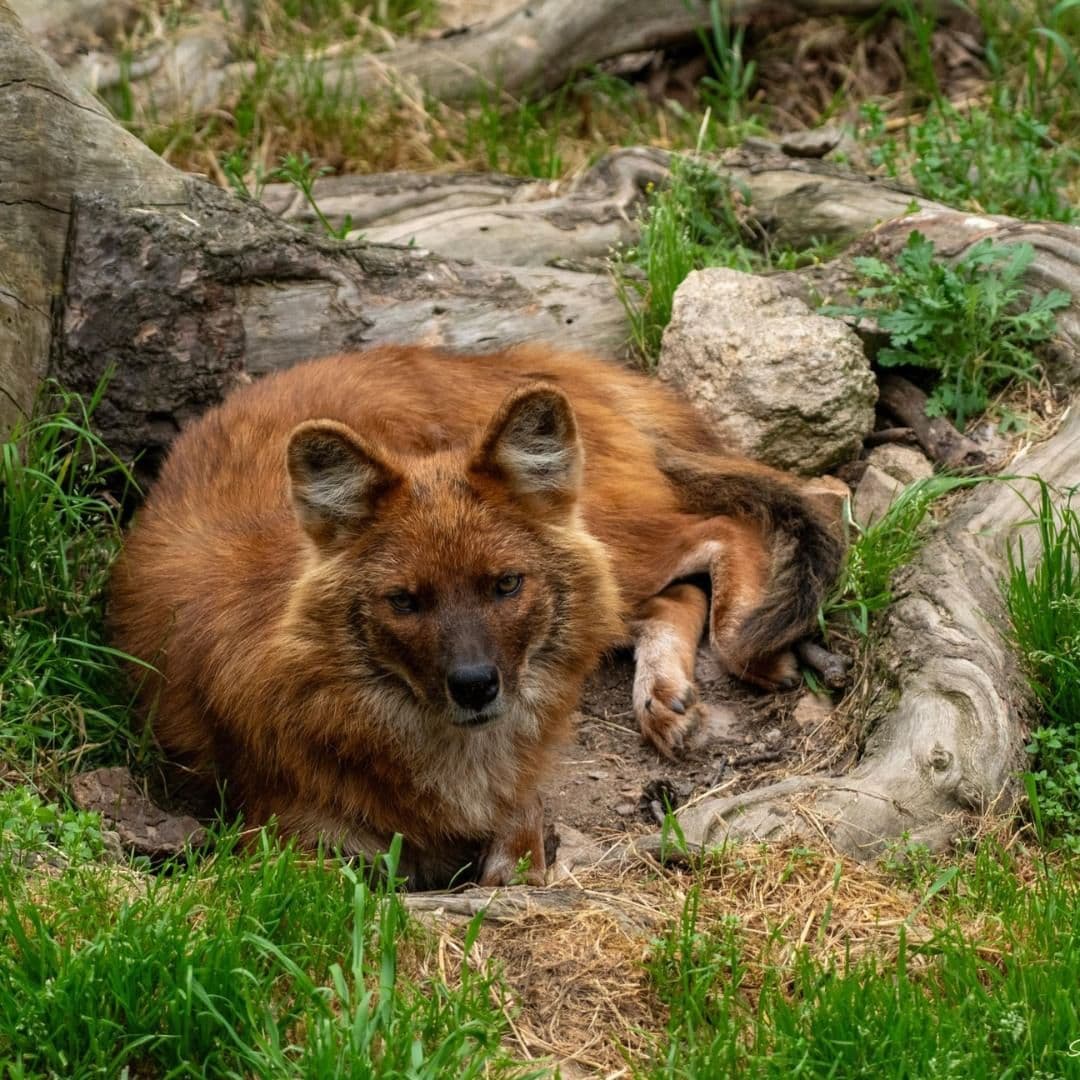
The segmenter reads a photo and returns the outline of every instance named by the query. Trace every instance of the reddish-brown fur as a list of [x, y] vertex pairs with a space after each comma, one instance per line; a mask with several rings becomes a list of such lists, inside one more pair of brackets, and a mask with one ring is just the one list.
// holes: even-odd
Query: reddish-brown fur
[[[537, 791], [567, 730], [584, 679], [606, 649], [635, 641], [639, 651], [634, 703], [644, 732], [664, 753], [676, 749], [693, 723], [693, 652], [707, 618], [712, 646], [733, 672], [768, 686], [790, 673], [786, 647], [805, 630], [838, 562], [839, 547], [786, 480], [763, 466], [725, 455], [699, 415], [656, 383], [605, 362], [531, 346], [482, 357], [454, 357], [421, 348], [395, 347], [303, 364], [239, 391], [181, 434], [132, 530], [113, 579], [111, 612], [117, 646], [157, 665], [161, 675], [144, 681], [141, 698], [162, 746], [201, 773], [219, 778], [252, 824], [276, 815], [282, 829], [310, 843], [321, 835], [349, 850], [369, 851], [404, 833], [416, 881], [437, 879], [473, 852], [487, 851], [482, 881], [508, 881], [517, 858], [530, 853], [533, 880], [544, 870]], [[498, 669], [498, 698], [474, 714], [447, 690], [451, 682]], [[709, 599], [697, 585], [672, 583], [708, 578]]]

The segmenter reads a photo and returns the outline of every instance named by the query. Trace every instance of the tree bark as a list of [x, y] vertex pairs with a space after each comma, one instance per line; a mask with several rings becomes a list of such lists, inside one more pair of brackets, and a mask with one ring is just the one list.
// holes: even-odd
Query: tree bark
[[65, 385], [87, 394], [110, 367], [116, 370], [94, 421], [104, 439], [124, 457], [139, 455], [149, 470], [182, 425], [242, 381], [298, 361], [384, 342], [410, 340], [481, 352], [532, 339], [616, 354], [626, 339], [625, 317], [607, 276], [556, 269], [455, 262], [418, 249], [327, 241], [306, 233], [209, 185], [192, 183], [182, 208], [124, 207], [108, 196], [84, 195], [75, 199], [63, 299], [56, 330], [54, 372]]
[[29, 407], [38, 382], [47, 370], [51, 338], [52, 304], [62, 287], [62, 267], [73, 197], [79, 191], [107, 191], [121, 204], [163, 205], [183, 200], [186, 180], [115, 123], [105, 108], [90, 95], [69, 85], [54, 63], [36, 49], [6, 1], [0, 0], [0, 129], [5, 133], [0, 155], [0, 389], [0, 430]]

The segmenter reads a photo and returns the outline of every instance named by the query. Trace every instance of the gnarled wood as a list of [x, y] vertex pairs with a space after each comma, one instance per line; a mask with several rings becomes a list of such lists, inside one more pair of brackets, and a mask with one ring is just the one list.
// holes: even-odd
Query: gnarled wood
[[[667, 182], [673, 155], [655, 148], [635, 147], [613, 151], [582, 175], [559, 182], [531, 181], [499, 176], [382, 174], [362, 177], [327, 177], [316, 182], [314, 193], [320, 208], [335, 225], [351, 214], [354, 226], [372, 240], [415, 244], [448, 254], [464, 250], [483, 252], [514, 248], [513, 259], [542, 264], [557, 249], [561, 258], [584, 258], [607, 254], [613, 239], [629, 243], [637, 233], [633, 220], [649, 187]], [[732, 180], [759, 226], [778, 244], [803, 247], [822, 240], [852, 242], [883, 222], [907, 215], [912, 208], [947, 219], [971, 217], [916, 195], [900, 184], [844, 170], [829, 162], [788, 157], [771, 145], [755, 139], [754, 144], [704, 161]], [[263, 202], [290, 220], [313, 224], [317, 221], [311, 208], [287, 185], [274, 184], [264, 189]], [[613, 229], [611, 223], [622, 220], [622, 229]]]
[[543, 340], [616, 354], [626, 339], [625, 317], [607, 276], [538, 267], [508, 267], [446, 260], [419, 249], [339, 243], [307, 234], [209, 185], [192, 184], [182, 211], [121, 206], [108, 196], [83, 196], [75, 200], [62, 308], [57, 325], [54, 371], [67, 386], [89, 394], [109, 366], [116, 370], [95, 419], [99, 432], [116, 451], [128, 457], [141, 453], [150, 467], [185, 421], [217, 401], [240, 381], [305, 359], [379, 343], [411, 340], [482, 352], [525, 340]]
[[[453, 258], [466, 251], [481, 259], [499, 251], [501, 261], [533, 266], [557, 259], [589, 266], [609, 255], [612, 239], [631, 244], [636, 234], [633, 222], [649, 186], [666, 182], [672, 155], [658, 149], [637, 147], [614, 151], [583, 175], [555, 183], [470, 175], [409, 178], [391, 174], [354, 178], [323, 178], [314, 188], [320, 206], [337, 225], [350, 213], [358, 229], [371, 240], [413, 243]], [[755, 145], [736, 149], [708, 162], [721, 173], [730, 177], [748, 203], [749, 212], [773, 243], [801, 248], [824, 239], [855, 245], [845, 255], [874, 253], [886, 258], [894, 257], [915, 228], [928, 237], [945, 258], [957, 258], [971, 245], [986, 237], [1001, 243], [1030, 243], [1037, 253], [1026, 280], [1039, 291], [1057, 288], [1080, 298], [1080, 228], [1057, 223], [1033, 222], [963, 212], [915, 195], [902, 184], [845, 170], [827, 161], [787, 157], [775, 147], [755, 139]], [[1080, 299], [1057, 315], [1057, 334], [1044, 350], [1055, 381], [1071, 385], [1080, 379]], [[794, 292], [826, 296], [852, 283], [847, 257], [786, 277]], [[296, 194], [283, 185], [270, 185], [262, 196], [267, 205], [294, 221], [312, 222], [315, 216]]]
[[[900, 833], [939, 848], [955, 837], [965, 819], [992, 809], [1006, 810], [1016, 796], [1015, 776], [1022, 762], [1024, 690], [1003, 628], [1007, 625], [1000, 590], [1007, 545], [1021, 535], [1028, 560], [1039, 558], [1038, 538], [1030, 523], [1034, 483], [987, 483], [970, 495], [897, 582], [900, 598], [890, 610], [876, 668], [878, 677], [869, 713], [876, 721], [860, 763], [844, 777], [799, 776], [739, 795], [704, 800], [678, 815], [689, 846], [707, 849], [732, 838], [826, 837], [841, 850], [861, 858], [871, 858]], [[1016, 459], [1010, 471], [1019, 476], [1040, 476], [1055, 485], [1072, 485], [1080, 473], [1080, 413], [1073, 409], [1057, 435]], [[659, 835], [642, 843], [645, 850], [659, 851]]]

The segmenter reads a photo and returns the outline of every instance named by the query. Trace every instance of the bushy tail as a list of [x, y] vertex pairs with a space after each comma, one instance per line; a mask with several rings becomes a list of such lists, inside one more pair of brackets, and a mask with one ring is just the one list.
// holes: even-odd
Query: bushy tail
[[660, 468], [674, 486], [685, 512], [729, 516], [759, 522], [773, 542], [772, 571], [766, 596], [740, 627], [735, 648], [739, 655], [748, 659], [782, 650], [806, 634], [814, 624], [822, 601], [839, 574], [844, 545], [819, 512], [782, 475], [750, 461], [679, 451], [659, 461]]

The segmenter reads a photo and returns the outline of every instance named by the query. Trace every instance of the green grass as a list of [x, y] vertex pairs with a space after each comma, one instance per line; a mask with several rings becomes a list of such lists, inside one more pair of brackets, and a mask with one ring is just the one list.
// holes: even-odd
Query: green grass
[[464, 117], [464, 152], [468, 157], [479, 156], [491, 171], [551, 180], [559, 178], [565, 170], [565, 163], [559, 149], [560, 135], [570, 121], [569, 104], [572, 86], [567, 86], [537, 101], [500, 101], [501, 95], [483, 91], [474, 106], [466, 111]]
[[[425, 945], [398, 895], [386, 884], [371, 885], [360, 870], [327, 858], [302, 856], [263, 833], [251, 851], [234, 849], [235, 834], [221, 835], [212, 859], [178, 864], [165, 877], [106, 871], [84, 860], [73, 839], [37, 844], [37, 854], [50, 854], [62, 868], [44, 876], [23, 870], [31, 850], [5, 826], [0, 857], [0, 1060], [8, 1062], [7, 1076], [295, 1077], [299, 1080], [390, 1077], [501, 1077], [529, 1075], [499, 1047], [507, 1028], [502, 991], [491, 972], [464, 965], [454, 986], [402, 973], [400, 958], [423, 953]], [[464, 937], [469, 949], [481, 926], [476, 919]], [[387, 873], [392, 877], [396, 852], [387, 855]], [[0, 796], [0, 817], [13, 801]]]
[[[1014, 856], [990, 840], [958, 866], [927, 861], [935, 876], [923, 881], [918, 906], [933, 911], [937, 927], [925, 940], [901, 930], [896, 957], [826, 960], [813, 956], [812, 944], [798, 948], [788, 963], [755, 963], [761, 937], [744, 931], [738, 913], [706, 915], [701, 883], [691, 888], [682, 914], [655, 943], [648, 966], [655, 989], [670, 1011], [666, 1033], [656, 1042], [651, 1062], [633, 1069], [641, 1080], [733, 1076], [790, 1078], [948, 1078], [1071, 1077], [1080, 1075], [1080, 1021], [1074, 1004], [1080, 982], [1080, 898], [1074, 866], [1044, 866], [1033, 879], [1023, 880]], [[814, 922], [818, 942], [832, 934], [830, 906]], [[833, 893], [841, 871], [838, 863], [833, 876]], [[972, 924], [982, 925], [982, 934], [971, 935]]]
[[825, 630], [831, 625], [849, 626], [865, 637], [869, 632], [872, 617], [893, 602], [892, 579], [897, 570], [912, 560], [926, 539], [925, 519], [933, 503], [948, 492], [982, 482], [984, 478], [936, 475], [908, 485], [895, 499], [881, 519], [862, 526], [847, 515], [847, 526], [852, 535], [839, 579], [822, 607], [820, 618]]
[[107, 483], [121, 489], [131, 482], [127, 471], [90, 430], [90, 418], [104, 387], [88, 402], [46, 383], [35, 412], [0, 443], [0, 765], [32, 776], [37, 769], [121, 759], [132, 746], [126, 696], [118, 655], [102, 643], [103, 601], [108, 573], [120, 543], [119, 504], [106, 490]]
[[727, 267], [747, 272], [776, 268], [791, 269], [827, 256], [830, 249], [822, 244], [800, 252], [772, 248], [767, 233], [751, 219], [748, 192], [700, 162], [689, 158], [673, 158], [669, 183], [654, 192], [642, 216], [639, 243], [617, 256], [613, 266], [617, 292], [629, 319], [631, 344], [645, 367], [652, 369], [659, 353], [663, 333], [671, 318], [675, 292], [691, 271], [711, 267]]
[[1045, 220], [1074, 221], [1078, 214], [1066, 189], [1078, 166], [1078, 154], [1055, 138], [1050, 123], [1017, 103], [1007, 89], [998, 87], [991, 105], [958, 109], [944, 100], [934, 101], [919, 120], [910, 124], [900, 138], [885, 134], [885, 114], [874, 102], [865, 104], [861, 114], [866, 123], [859, 136], [871, 147], [870, 159], [891, 177], [910, 178], [924, 196], [953, 206], [982, 212]]
[[961, 429], [967, 420], [986, 409], [991, 395], [1015, 380], [1035, 381], [1040, 366], [1034, 348], [1051, 337], [1056, 325], [1056, 311], [1069, 305], [1070, 297], [1060, 289], [1027, 297], [1022, 280], [1035, 255], [1029, 244], [1001, 245], [987, 239], [973, 244], [955, 263], [937, 258], [933, 243], [914, 230], [892, 266], [874, 257], [854, 258], [853, 265], [865, 283], [856, 293], [860, 307], [824, 307], [824, 313], [870, 316], [889, 337], [889, 344], [876, 352], [875, 361], [883, 367], [914, 366], [936, 372], [937, 380], [926, 406], [929, 415], [949, 415]]
[[617, 290], [630, 321], [631, 337], [636, 350], [648, 365], [656, 361], [663, 333], [671, 317], [676, 289], [691, 271], [708, 266], [726, 266], [749, 271], [753, 265], [753, 255], [745, 244], [728, 181], [712, 171], [687, 159], [674, 159], [669, 184], [655, 192], [641, 220], [639, 243], [623, 255], [615, 267]]
[[745, 133], [758, 129], [758, 125], [748, 119], [747, 109], [756, 74], [756, 63], [746, 58], [746, 25], [733, 25], [730, 15], [719, 0], [709, 0], [709, 29], [698, 29], [698, 36], [708, 64], [709, 72], [700, 80], [701, 104], [731, 133]]
[[1033, 507], [1040, 556], [1033, 561], [1021, 538], [1009, 553], [1009, 571], [1004, 589], [1014, 639], [1033, 694], [1042, 712], [1041, 723], [1033, 730], [1028, 752], [1032, 760], [1031, 782], [1038, 801], [1040, 817], [1048, 833], [1068, 848], [1080, 854], [1080, 514], [1074, 505], [1071, 491], [1059, 504], [1049, 486], [1040, 480], [1039, 499]]
[[1019, 97], [1030, 113], [1042, 116], [1056, 116], [1063, 128], [1075, 119], [1080, 96], [1080, 72], [1075, 43], [1080, 37], [1080, 2], [1076, 0], [1036, 0], [1020, 2], [1013, 0], [977, 0], [973, 8], [980, 20], [986, 40], [985, 53], [991, 77], [995, 81], [1016, 85]]

